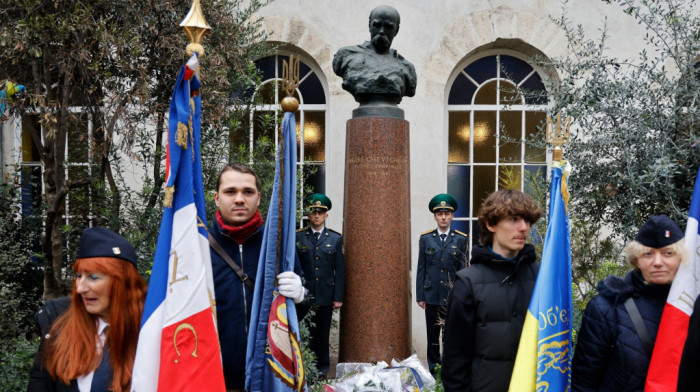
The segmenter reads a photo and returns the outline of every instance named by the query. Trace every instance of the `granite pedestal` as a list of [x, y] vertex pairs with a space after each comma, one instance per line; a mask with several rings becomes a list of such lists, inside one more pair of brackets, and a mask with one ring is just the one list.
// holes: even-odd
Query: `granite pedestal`
[[389, 363], [392, 358], [403, 359], [411, 355], [411, 321], [410, 248], [409, 123], [403, 119], [403, 111], [395, 107], [383, 108], [360, 108], [353, 111], [353, 118], [347, 122], [344, 210], [344, 236], [346, 268], [345, 298], [341, 310], [339, 362], [366, 362], [385, 361]]

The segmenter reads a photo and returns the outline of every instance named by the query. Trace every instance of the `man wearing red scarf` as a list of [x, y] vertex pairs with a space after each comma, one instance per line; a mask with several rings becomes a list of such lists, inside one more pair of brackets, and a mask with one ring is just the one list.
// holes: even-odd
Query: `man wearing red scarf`
[[[251, 167], [238, 163], [230, 163], [223, 168], [219, 174], [214, 197], [218, 210], [209, 233], [250, 279], [255, 279], [263, 237], [263, 220], [258, 209], [261, 197], [259, 179]], [[214, 248], [210, 248], [217, 309], [217, 321], [226, 387], [228, 391], [243, 391], [245, 380], [245, 362], [248, 332], [253, 295], [253, 291]], [[280, 294], [292, 299], [297, 303], [303, 301], [305, 292], [299, 276], [301, 271], [297, 260], [295, 269], [297, 273], [291, 272], [284, 272], [277, 276]]]

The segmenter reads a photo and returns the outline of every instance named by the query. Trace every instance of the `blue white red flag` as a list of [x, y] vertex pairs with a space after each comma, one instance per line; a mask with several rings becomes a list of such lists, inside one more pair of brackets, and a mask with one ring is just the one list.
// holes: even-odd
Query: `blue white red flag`
[[296, 201], [296, 131], [294, 112], [287, 112], [284, 116], [281, 139], [277, 155], [274, 185], [265, 227], [257, 274], [252, 308], [247, 350], [245, 391], [251, 392], [306, 391], [306, 381], [301, 355], [298, 320], [294, 301], [279, 294], [276, 277], [281, 272], [294, 270], [296, 251], [295, 247]]
[[167, 391], [225, 391], [220, 349], [215, 325], [214, 294], [205, 210], [200, 153], [200, 133], [201, 99], [198, 93], [200, 84], [194, 72], [197, 65], [196, 53], [180, 70], [170, 105], [168, 144], [166, 163], [166, 191], [165, 204], [142, 321], [132, 377], [132, 391], [144, 392]]
[[547, 231], [543, 247], [541, 265], [524, 324], [510, 385], [509, 391], [569, 391], [571, 383], [571, 362], [572, 332], [571, 325], [572, 291], [571, 261], [569, 219], [566, 208], [569, 196], [566, 184], [569, 168], [565, 161], [553, 161]]
[[687, 250], [688, 260], [681, 263], [672, 284], [663, 313], [652, 356], [646, 380], [645, 391], [675, 391], [677, 386], [679, 367], [682, 354], [687, 335], [689, 323], [695, 300], [700, 293], [700, 231], [698, 222], [700, 221], [700, 169], [699, 169], [691, 202], [684, 243]]

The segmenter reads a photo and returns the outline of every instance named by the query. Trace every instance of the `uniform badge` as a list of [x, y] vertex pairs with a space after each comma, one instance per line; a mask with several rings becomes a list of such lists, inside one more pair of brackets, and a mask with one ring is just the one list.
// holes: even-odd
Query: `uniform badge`
[[326, 244], [326, 248], [327, 247], [329, 248], [333, 246], [330, 244]]
[[444, 200], [440, 202], [440, 205], [444, 207], [446, 204], [446, 203]]
[[668, 230], [666, 230], [664, 234], [665, 238], [670, 238], [670, 231]]
[[118, 247], [113, 247], [112, 249], [114, 254], [117, 255], [121, 254], [120, 248]]

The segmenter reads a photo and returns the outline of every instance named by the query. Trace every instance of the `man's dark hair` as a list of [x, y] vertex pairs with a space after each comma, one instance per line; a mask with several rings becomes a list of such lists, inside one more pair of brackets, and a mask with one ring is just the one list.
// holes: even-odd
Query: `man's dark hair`
[[542, 211], [532, 200], [527, 194], [516, 190], [509, 189], [496, 191], [487, 197], [483, 204], [478, 216], [479, 232], [479, 242], [483, 245], [491, 245], [493, 241], [493, 233], [489, 231], [486, 225], [495, 226], [500, 220], [511, 216], [520, 217], [532, 224], [536, 223], [540, 217]]
[[253, 169], [246, 165], [241, 163], [235, 162], [231, 162], [222, 168], [218, 175], [216, 186], [216, 191], [218, 192], [220, 185], [222, 176], [225, 172], [230, 171], [236, 171], [242, 173], [252, 174], [255, 178], [255, 182], [257, 191], [260, 192], [261, 187], [260, 185], [260, 181], [257, 175]]

